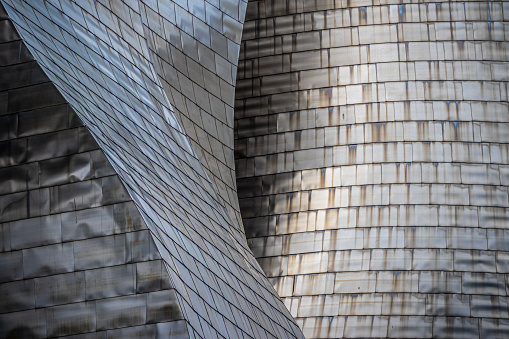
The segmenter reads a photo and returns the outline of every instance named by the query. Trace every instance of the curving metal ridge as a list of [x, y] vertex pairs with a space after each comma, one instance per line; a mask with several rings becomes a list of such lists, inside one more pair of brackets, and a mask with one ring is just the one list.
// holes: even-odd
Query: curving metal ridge
[[173, 284], [177, 300], [191, 337], [211, 338], [216, 337], [287, 338], [302, 337], [302, 333], [261, 270], [248, 247], [238, 216], [233, 173], [232, 131], [233, 123], [233, 90], [242, 24], [246, 3], [242, 1], [203, 2], [140, 1], [102, 3], [94, 1], [8, 1], [3, 1], [6, 10], [29, 49], [51, 80], [87, 126], [127, 189], [151, 232]]

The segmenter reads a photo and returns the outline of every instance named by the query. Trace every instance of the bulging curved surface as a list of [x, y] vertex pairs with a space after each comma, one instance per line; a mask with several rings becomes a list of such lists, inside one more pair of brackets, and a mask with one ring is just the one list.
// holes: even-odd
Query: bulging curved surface
[[[210, 179], [211, 166], [200, 161], [186, 132], [199, 125], [193, 121], [185, 129], [179, 121], [196, 110], [189, 109], [193, 103], [200, 108], [200, 114], [219, 115], [206, 121], [223, 122], [231, 130], [231, 113], [226, 106], [231, 105], [232, 87], [244, 7], [244, 2], [228, 1], [215, 2], [189, 1], [185, 9], [170, 1], [132, 1], [127, 4], [117, 1], [107, 5], [93, 1], [37, 1], [5, 0], [6, 10], [37, 61], [87, 126], [122, 180], [151, 232], [173, 284], [177, 300], [187, 325], [190, 336], [206, 338], [219, 337], [302, 337], [301, 332], [253, 257], [247, 245], [241, 226], [232, 218], [235, 196], [217, 193], [219, 179]], [[171, 75], [161, 73], [170, 57], [176, 69], [183, 74], [184, 70], [178, 62], [184, 60], [188, 65], [198, 61], [216, 75], [222, 97], [218, 98], [213, 89], [208, 90], [210, 111], [206, 113], [207, 103], [197, 102], [204, 98], [195, 86], [200, 80], [189, 82], [177, 75], [181, 86], [179, 90], [185, 100], [179, 100], [173, 85], [163, 88], [161, 77], [171, 84]], [[202, 29], [213, 27], [216, 40], [202, 41]], [[210, 150], [211, 156], [218, 157], [226, 148]], [[197, 70], [191, 64], [186, 72]], [[170, 25], [163, 31], [158, 25]], [[168, 18], [175, 18], [175, 22], [168, 23]], [[178, 46], [184, 53], [172, 47]]]
[[343, 1], [253, 0], [248, 3], [238, 74], [236, 98], [236, 155], [239, 199], [248, 242], [261, 265], [308, 338], [364, 337], [419, 338], [469, 338], [508, 337], [509, 331], [507, 286], [509, 238], [509, 185], [508, 42], [509, 3], [501, 1]]

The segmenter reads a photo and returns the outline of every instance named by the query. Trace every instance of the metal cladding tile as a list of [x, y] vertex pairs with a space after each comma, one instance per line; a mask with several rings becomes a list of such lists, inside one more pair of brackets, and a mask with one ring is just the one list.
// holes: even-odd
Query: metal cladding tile
[[21, 280], [23, 281], [18, 281], [0, 284], [0, 296], [2, 299], [2, 303], [0, 306], [0, 313], [14, 312], [34, 308], [35, 306], [34, 280]]
[[[28, 143], [27, 154], [27, 161], [38, 161], [77, 153], [78, 149], [78, 137], [79, 129], [65, 129], [67, 130], [58, 131], [50, 133], [34, 135], [27, 138]], [[53, 84], [50, 85], [54, 88]]]
[[161, 257], [158, 254], [156, 246], [148, 230], [137, 232], [131, 232], [127, 233], [126, 238], [126, 242], [127, 262], [137, 262], [158, 259]]
[[372, 338], [379, 337], [383, 338], [387, 336], [389, 317], [385, 316], [349, 316], [344, 320], [344, 324], [345, 324], [342, 337], [347, 338]]
[[108, 298], [123, 295], [133, 294], [135, 291], [135, 271], [136, 267], [133, 265], [121, 265], [117, 266], [109, 267], [98, 269], [85, 271], [85, 276], [86, 296], [87, 300]]
[[29, 310], [25, 311], [1, 314], [0, 317], [0, 335], [3, 337], [13, 337], [17, 338], [30, 337], [37, 337], [42, 338], [47, 337], [47, 326], [46, 309], [40, 309], [38, 310]]
[[385, 294], [383, 295], [382, 314], [385, 315], [425, 315], [426, 296], [419, 294], [415, 293], [411, 294], [402, 293], [400, 294], [390, 294], [392, 295]]
[[467, 251], [463, 250], [459, 250], [454, 252], [454, 269], [460, 271], [483, 272], [496, 272], [495, 261], [495, 252], [491, 251], [479, 251], [475, 250]]
[[[144, 229], [146, 226], [144, 222], [142, 217], [138, 211], [136, 205], [131, 201], [127, 202], [113, 205], [113, 218], [115, 225], [115, 229], [119, 228], [119, 233]], [[107, 205], [106, 209], [109, 211]]]
[[77, 335], [64, 336], [63, 338], [70, 339], [82, 339], [80, 338], [87, 339], [107, 339], [107, 331], [96, 331], [98, 332], [93, 332], [77, 334]]
[[14, 138], [17, 133], [18, 125], [18, 115], [16, 114], [11, 114], [13, 115], [9, 115], [0, 117], [0, 120], [4, 126], [6, 126], [7, 127], [0, 131], [0, 139], [1, 141], [10, 139]]
[[96, 327], [96, 307], [95, 302], [81, 302], [77, 304], [71, 304], [46, 308], [46, 319], [48, 335], [49, 337], [56, 336], [61, 336], [87, 332], [95, 331]]
[[383, 296], [380, 294], [348, 294], [346, 295], [340, 295], [339, 308], [339, 314], [342, 315], [382, 315]]
[[328, 254], [329, 259], [328, 270], [332, 272], [364, 271], [369, 269], [370, 259], [371, 255], [371, 251], [367, 250], [348, 250], [344, 251], [335, 251]]
[[480, 337], [485, 338], [502, 338], [506, 336], [509, 332], [509, 321], [506, 319], [480, 319], [479, 322], [480, 322], [479, 327]]
[[188, 337], [187, 329], [186, 328], [186, 324], [184, 320], [180, 320], [178, 321], [166, 322], [149, 325], [138, 326], [120, 329], [112, 330], [107, 330], [107, 338], [166, 338], [171, 338], [175, 337], [178, 338], [182, 337], [184, 338]]
[[497, 252], [496, 257], [497, 272], [500, 273], [509, 273], [509, 262], [506, 260], [509, 259], [509, 253], [507, 252]]
[[28, 209], [28, 215], [31, 217], [41, 216], [50, 214], [50, 188], [45, 188], [41, 189], [28, 191], [28, 196], [29, 204]]
[[161, 260], [154, 260], [150, 261], [146, 261], [142, 262], [136, 264], [136, 292], [141, 293], [160, 290], [162, 286], [162, 281], [164, 278], [165, 269]]
[[397, 271], [406, 270], [410, 270], [412, 261], [413, 252], [412, 250], [396, 249], [374, 249], [371, 254], [370, 269], [375, 271], [384, 270], [393, 270]]
[[165, 290], [163, 291], [152, 292], [147, 295], [147, 323], [159, 323], [163, 321], [182, 319], [182, 314], [178, 305], [176, 297], [174, 290]]
[[462, 276], [462, 289], [463, 293], [470, 294], [500, 295], [505, 296], [506, 294], [506, 286], [505, 275], [500, 274], [478, 273], [469, 272], [465, 272]]
[[39, 163], [40, 179], [39, 185], [44, 186], [54, 186], [60, 184], [64, 184], [73, 182], [86, 180], [91, 178], [91, 166], [90, 153], [81, 153], [72, 156], [46, 160]]
[[67, 128], [68, 110], [68, 105], [62, 105], [54, 106], [18, 113], [18, 129], [17, 136], [20, 137], [52, 132]]
[[35, 307], [44, 307], [77, 302], [84, 301], [85, 299], [85, 272], [72, 272], [74, 273], [59, 274], [41, 278], [34, 278], [35, 290]]
[[507, 298], [503, 297], [495, 296], [473, 295], [471, 298], [471, 314], [473, 317], [492, 318], [498, 318], [505, 319], [509, 316], [508, 311], [508, 302]]
[[[65, 185], [49, 187], [50, 203], [50, 213], [60, 213], [75, 210], [77, 210], [100, 206], [102, 201], [102, 179], [96, 179], [94, 180], [82, 181]], [[79, 195], [79, 199], [76, 199], [77, 191]]]
[[72, 272], [75, 268], [73, 247], [73, 243], [60, 243], [58, 244], [32, 248], [23, 250], [23, 263], [24, 279], [29, 278], [43, 276], [60, 273]]
[[445, 271], [449, 269], [451, 262], [453, 262], [453, 250], [435, 249], [414, 249], [412, 252], [413, 255], [412, 260], [412, 270], [422, 271], [435, 270]]
[[117, 338], [119, 339], [124, 338], [129, 338], [136, 339], [134, 338], [147, 339], [154, 339], [159, 337], [157, 331], [157, 324], [153, 324], [149, 325], [133, 326], [128, 327], [105, 331], [96, 333], [104, 333], [104, 338], [110, 339]]
[[420, 293], [454, 293], [458, 294], [462, 293], [462, 274], [458, 272], [438, 271], [421, 271], [419, 277], [418, 288]]
[[105, 206], [60, 214], [62, 221], [62, 241], [68, 241], [79, 240], [117, 233], [121, 233], [120, 225], [117, 225], [114, 220], [114, 205]]
[[144, 324], [146, 323], [147, 298], [146, 294], [138, 294], [140, 295], [125, 296], [109, 299], [96, 300], [97, 324], [97, 330], [101, 330], [122, 327]]
[[377, 277], [377, 272], [365, 271], [359, 272], [342, 272], [336, 273], [334, 288], [334, 293], [374, 293], [376, 285]]
[[432, 338], [432, 331], [433, 319], [432, 317], [414, 316], [406, 317], [408, 316], [401, 316], [397, 317], [389, 317], [388, 332], [388, 337], [395, 338]]
[[0, 189], [0, 193], [2, 195], [21, 191], [25, 190], [27, 185], [26, 181], [27, 175], [28, 166], [24, 165], [13, 167], [8, 167], [0, 170], [0, 174], [5, 180], [5, 185]]
[[345, 321], [345, 317], [307, 317], [305, 318], [297, 318], [297, 323], [300, 327], [306, 329], [303, 334], [308, 338], [319, 338], [334, 337], [338, 338], [342, 337], [342, 331], [344, 327]]
[[272, 264], [271, 267], [275, 267], [280, 266], [284, 272], [286, 269], [291, 276], [300, 272], [304, 274], [315, 273], [323, 273], [327, 271], [327, 266], [329, 261], [328, 257], [329, 253], [317, 253], [312, 253], [300, 255], [294, 255], [287, 257], [280, 258], [276, 257], [271, 257], [272, 261], [275, 260], [282, 260], [281, 265], [276, 265]]
[[316, 315], [321, 316], [334, 316], [339, 314], [339, 307], [338, 309], [340, 295], [316, 295], [312, 296], [304, 296], [296, 298], [286, 298], [285, 303], [290, 310], [292, 310], [292, 307], [298, 307], [297, 312], [298, 317], [306, 317], [313, 316], [314, 312], [314, 308], [320, 307], [323, 311]]
[[[109, 161], [105, 156], [103, 150], [97, 149], [99, 150], [94, 150], [90, 152], [90, 157], [92, 170], [91, 177], [96, 178], [103, 177], [116, 174], [113, 168], [109, 165]], [[104, 165], [108, 163], [108, 166]], [[86, 133], [89, 135], [91, 133]]]
[[62, 238], [61, 233], [61, 220], [60, 215], [51, 215], [47, 216], [21, 220], [8, 223], [11, 237], [10, 242], [13, 250], [52, 244], [61, 242]]
[[426, 314], [429, 315], [454, 316], [459, 316], [466, 317], [470, 316], [470, 297], [466, 295], [452, 294], [428, 294], [426, 301]]
[[8, 111], [11, 113], [31, 110], [48, 106], [66, 103], [61, 94], [57, 91], [51, 82], [46, 82], [48, 83], [39, 84], [28, 87], [25, 87], [13, 90], [9, 92], [8, 107]]
[[73, 242], [74, 248], [74, 261], [75, 269], [81, 270], [95, 268], [103, 266], [108, 266], [125, 264], [127, 257], [125, 245], [126, 235], [122, 234], [116, 235], [106, 236]]
[[2, 222], [21, 219], [27, 218], [27, 192], [20, 192], [7, 195], [0, 196], [0, 221]]
[[[449, 317], [436, 317], [433, 321], [433, 338], [444, 338], [459, 337], [467, 339], [471, 339], [469, 338], [475, 339], [479, 338], [479, 319], [473, 318]], [[493, 336], [487, 336], [482, 335], [481, 338], [495, 337]]]
[[334, 273], [326, 273], [324, 274], [315, 274], [301, 275], [297, 276], [294, 284], [294, 288], [293, 295], [307, 295], [328, 294], [332, 294], [334, 289]]
[[10, 252], [0, 253], [0, 264], [2, 268], [2, 274], [0, 277], [0, 282], [6, 282], [18, 280], [23, 279], [23, 266], [19, 264], [23, 261], [23, 251], [8, 251]]
[[6, 252], [11, 251], [10, 236], [10, 232], [9, 223], [4, 223], [6, 224], [0, 224], [0, 252]]
[[505, 240], [505, 239], [508, 235], [509, 230], [492, 229], [488, 229], [487, 231], [488, 249], [491, 250], [505, 251], [509, 250], [509, 246]]

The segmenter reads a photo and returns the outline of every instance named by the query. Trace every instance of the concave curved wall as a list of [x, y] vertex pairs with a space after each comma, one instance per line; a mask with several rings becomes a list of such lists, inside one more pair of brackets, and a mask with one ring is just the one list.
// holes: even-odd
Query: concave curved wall
[[509, 268], [509, 197], [509, 113], [508, 106], [509, 54], [508, 33], [509, 3], [498, 1], [411, 2], [407, 1], [301, 1], [255, 0], [248, 3], [237, 77], [235, 112], [235, 142], [238, 194], [248, 242], [255, 256], [308, 338], [364, 337], [417, 338], [469, 338], [506, 337], [509, 333], [507, 283]]

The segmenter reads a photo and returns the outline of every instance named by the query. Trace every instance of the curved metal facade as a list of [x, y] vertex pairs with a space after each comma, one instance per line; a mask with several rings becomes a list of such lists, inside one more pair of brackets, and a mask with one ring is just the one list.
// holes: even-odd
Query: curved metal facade
[[[233, 124], [233, 89], [245, 3], [241, 1], [115, 1], [34, 1], [8, 0], [2, 2], [20, 35], [46, 74], [88, 128], [121, 180], [148, 227], [169, 275], [180, 311], [184, 319], [189, 337], [196, 338], [240, 337], [259, 338], [300, 338], [303, 334], [258, 265], [247, 245], [236, 207], [237, 201], [234, 189], [232, 140]], [[125, 333], [136, 336], [138, 332], [130, 332], [128, 328]], [[94, 328], [86, 328], [82, 332], [93, 332]]]
[[[307, 338], [452, 338], [508, 337], [509, 333], [509, 260], [509, 88], [508, 4], [504, 2], [467, 1], [406, 3], [399, 1], [233, 0], [35, 1], [1, 0], [37, 64], [17, 36], [6, 15], [1, 12], [0, 95], [0, 296], [0, 336], [62, 337], [71, 335], [226, 338], [302, 338], [298, 323]], [[233, 162], [234, 88], [237, 181], [245, 233], [240, 219]], [[245, 236], [265, 273], [261, 270], [246, 244]], [[240, 41], [246, 6], [247, 14], [242, 45]]]
[[29, 53], [0, 4], [0, 25], [2, 33], [0, 43], [0, 202], [0, 338], [36, 338], [76, 336], [91, 332], [98, 338], [124, 338], [129, 335], [148, 338], [168, 337], [187, 338], [186, 326], [167, 272], [148, 229], [122, 183], [90, 133]]
[[509, 54], [508, 33], [509, 2], [496, 1], [411, 2], [407, 1], [298, 1], [258, 0], [248, 4], [239, 64], [235, 109], [237, 184], [242, 215], [250, 248], [308, 338], [366, 337], [415, 338], [497, 338], [509, 336], [508, 292], [509, 220], [509, 113], [508, 106]]

